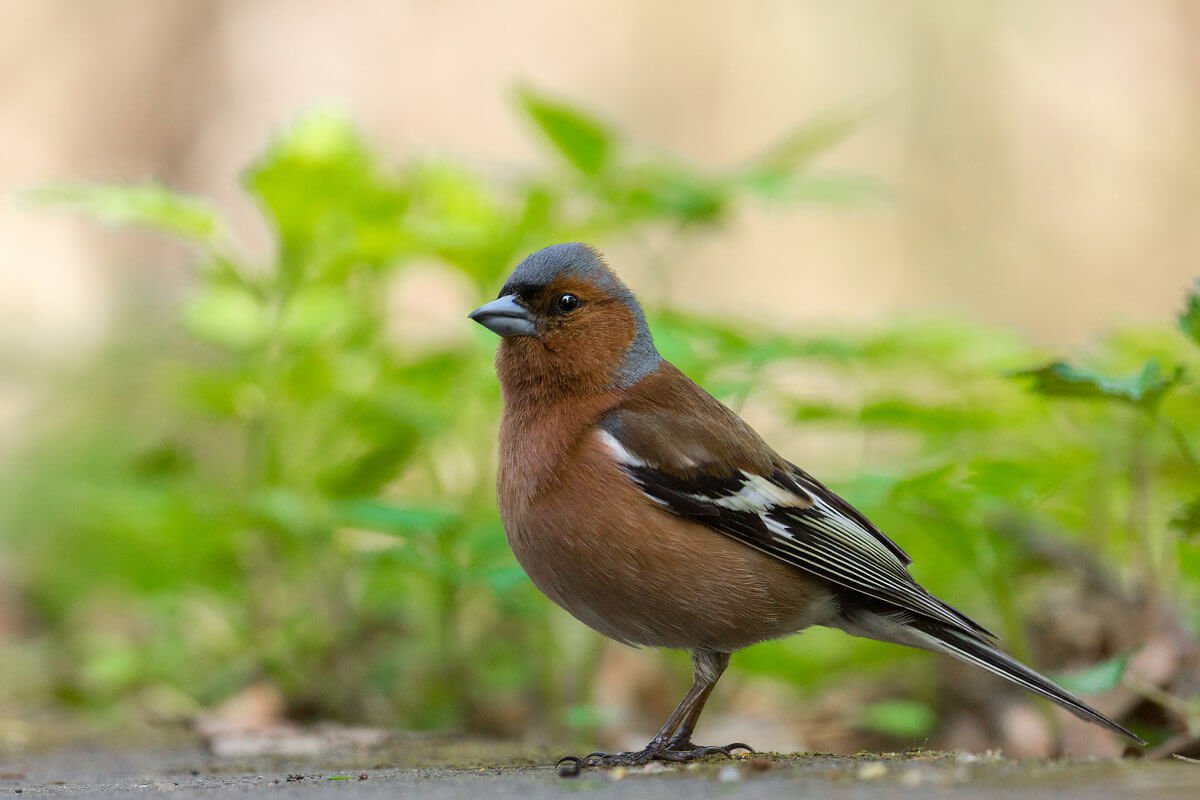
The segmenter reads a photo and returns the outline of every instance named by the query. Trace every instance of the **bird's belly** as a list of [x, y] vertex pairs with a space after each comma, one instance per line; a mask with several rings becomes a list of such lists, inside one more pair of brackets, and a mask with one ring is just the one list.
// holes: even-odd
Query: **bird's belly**
[[501, 511], [508, 540], [519, 562], [539, 589], [576, 618], [605, 635], [628, 644], [680, 648], [704, 648], [727, 652], [829, 621], [838, 612], [834, 594], [823, 582], [697, 523], [669, 514], [651, 502], [600, 455], [586, 456], [581, 460], [587, 479], [573, 485], [561, 484], [531, 504], [505, 504], [502, 491]]

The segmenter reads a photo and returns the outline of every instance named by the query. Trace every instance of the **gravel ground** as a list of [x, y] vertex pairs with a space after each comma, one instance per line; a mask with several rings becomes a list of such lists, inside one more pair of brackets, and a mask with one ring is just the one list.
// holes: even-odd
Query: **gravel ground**
[[0, 755], [0, 795], [118, 798], [166, 794], [177, 798], [256, 795], [304, 798], [362, 797], [479, 798], [489, 800], [558, 798], [593, 792], [604, 799], [683, 796], [690, 800], [756, 798], [1056, 798], [1200, 798], [1200, 764], [1177, 761], [1018, 762], [978, 756], [930, 753], [852, 757], [809, 755], [755, 757], [730, 761], [715, 759], [699, 765], [620, 770], [587, 770], [577, 778], [558, 778], [548, 754], [504, 745], [416, 740], [375, 750], [285, 759], [270, 757], [218, 759], [197, 748], [166, 747], [107, 749], [100, 746], [76, 747], [33, 755]]

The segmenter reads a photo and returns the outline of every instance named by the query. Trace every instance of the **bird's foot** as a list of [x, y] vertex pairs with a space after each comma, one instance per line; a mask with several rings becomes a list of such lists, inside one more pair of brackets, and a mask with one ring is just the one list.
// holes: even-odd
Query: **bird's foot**
[[735, 750], [743, 750], [751, 754], [755, 752], [753, 748], [747, 744], [740, 742], [736, 742], [722, 746], [697, 746], [689, 740], [672, 741], [668, 744], [666, 760], [677, 761], [686, 761], [713, 755], [722, 755], [733, 758]]
[[753, 748], [746, 744], [738, 742], [723, 746], [698, 746], [688, 741], [673, 741], [669, 743], [652, 743], [640, 751], [617, 753], [594, 752], [584, 757], [567, 756], [559, 760], [557, 765], [558, 775], [565, 777], [573, 777], [586, 767], [642, 766], [652, 761], [660, 761], [676, 763], [686, 762], [714, 755], [733, 756], [735, 750], [744, 750], [753, 754]]

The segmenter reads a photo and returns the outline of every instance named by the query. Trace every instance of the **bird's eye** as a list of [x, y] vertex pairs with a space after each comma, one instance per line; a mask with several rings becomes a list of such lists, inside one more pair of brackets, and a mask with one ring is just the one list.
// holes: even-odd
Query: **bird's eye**
[[569, 313], [578, 308], [580, 304], [580, 300], [575, 294], [565, 293], [558, 296], [556, 303], [556, 307], [559, 312], [563, 314]]

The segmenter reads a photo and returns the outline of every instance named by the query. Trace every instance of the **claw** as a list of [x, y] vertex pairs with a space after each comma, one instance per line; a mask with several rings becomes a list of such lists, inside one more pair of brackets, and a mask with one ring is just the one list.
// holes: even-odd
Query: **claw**
[[735, 750], [744, 750], [750, 753], [755, 753], [754, 749], [746, 743], [736, 742], [721, 746], [697, 746], [689, 740], [670, 742], [668, 749], [674, 752], [683, 752], [706, 751], [701, 755], [721, 754], [732, 757]]
[[576, 777], [584, 767], [640, 766], [654, 760], [681, 763], [713, 755], [724, 755], [732, 758], [734, 750], [744, 750], [751, 753], [755, 752], [752, 747], [744, 743], [738, 742], [723, 746], [696, 746], [687, 740], [666, 745], [653, 743], [641, 751], [610, 754], [596, 750], [584, 757], [568, 756], [560, 759], [557, 765], [558, 774], [563, 777]]

